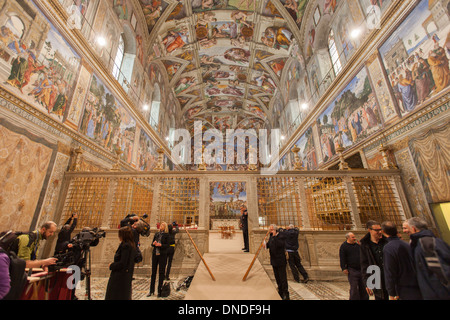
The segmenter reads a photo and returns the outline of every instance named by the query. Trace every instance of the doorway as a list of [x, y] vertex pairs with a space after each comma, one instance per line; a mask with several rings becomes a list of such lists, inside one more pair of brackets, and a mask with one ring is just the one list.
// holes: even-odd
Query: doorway
[[210, 182], [210, 200], [209, 243], [209, 253], [241, 253], [243, 246], [243, 237], [240, 228], [240, 206], [247, 206], [246, 182], [234, 182], [222, 181], [220, 182]]

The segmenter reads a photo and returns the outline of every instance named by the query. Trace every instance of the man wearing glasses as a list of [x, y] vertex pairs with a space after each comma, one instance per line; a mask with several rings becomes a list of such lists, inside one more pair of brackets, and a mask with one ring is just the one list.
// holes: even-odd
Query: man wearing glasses
[[381, 225], [378, 221], [369, 220], [366, 225], [369, 232], [360, 240], [360, 249], [361, 271], [365, 285], [366, 283], [366, 290], [369, 295], [375, 297], [375, 300], [388, 300], [389, 297], [385, 287], [383, 264], [383, 250], [384, 246], [387, 242], [386, 238], [383, 235]]

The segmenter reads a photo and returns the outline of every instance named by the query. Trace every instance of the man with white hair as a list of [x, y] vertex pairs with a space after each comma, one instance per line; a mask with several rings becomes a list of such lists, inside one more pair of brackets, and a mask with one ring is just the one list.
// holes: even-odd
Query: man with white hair
[[450, 300], [450, 246], [441, 239], [435, 237], [431, 230], [428, 230], [428, 225], [427, 221], [420, 217], [414, 217], [407, 220], [410, 227], [411, 250], [416, 270], [418, 284], [424, 300]]
[[339, 251], [340, 261], [340, 265], [343, 273], [347, 275], [350, 286], [350, 290], [349, 297], [350, 300], [367, 300], [369, 299], [363, 279], [361, 272], [360, 257], [360, 246], [357, 241], [356, 236], [351, 232], [346, 233], [346, 241], [344, 241], [340, 247]]

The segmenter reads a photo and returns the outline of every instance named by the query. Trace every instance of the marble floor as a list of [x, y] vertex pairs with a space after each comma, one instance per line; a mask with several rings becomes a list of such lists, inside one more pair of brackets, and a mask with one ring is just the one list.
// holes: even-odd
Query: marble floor
[[[291, 300], [348, 300], [349, 296], [349, 286], [348, 282], [338, 281], [316, 281], [312, 280], [305, 284], [292, 281], [288, 281]], [[149, 277], [143, 278], [136, 278], [133, 282], [133, 292], [132, 296], [133, 300], [184, 300], [189, 289], [182, 287], [178, 290], [176, 290], [186, 277], [174, 275], [170, 282], [172, 287], [170, 296], [163, 298], [159, 298], [155, 296], [147, 297], [149, 290], [150, 281]], [[252, 255], [249, 253], [243, 253], [241, 249], [242, 247], [242, 234], [237, 233], [232, 239], [222, 239], [219, 233], [210, 233], [210, 254], [235, 254], [238, 252], [244, 255]], [[108, 278], [91, 278], [91, 300], [103, 300], [105, 295]], [[75, 291], [79, 300], [86, 300], [85, 280], [80, 283], [80, 288]], [[274, 280], [270, 280], [275, 288], [276, 284]]]
[[[345, 282], [315, 281], [313, 280], [305, 284], [292, 281], [288, 281], [291, 300], [348, 300], [349, 284]], [[136, 278], [133, 282], [133, 291], [132, 300], [184, 300], [189, 289], [182, 287], [177, 291], [178, 284], [184, 280], [184, 277], [171, 279], [171, 292], [170, 296], [163, 298], [159, 298], [155, 296], [147, 297], [150, 282], [148, 278]], [[91, 300], [103, 300], [105, 295], [108, 278], [91, 278]], [[76, 296], [81, 300], [86, 300], [85, 280], [80, 283], [80, 289], [76, 289]], [[273, 285], [276, 286], [276, 284], [273, 280]]]

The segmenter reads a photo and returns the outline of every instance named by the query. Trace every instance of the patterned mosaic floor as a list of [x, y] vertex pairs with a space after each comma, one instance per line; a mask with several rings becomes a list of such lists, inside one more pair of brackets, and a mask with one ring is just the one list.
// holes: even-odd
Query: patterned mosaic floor
[[[289, 281], [290, 300], [348, 300], [348, 294], [349, 286], [347, 282], [310, 281], [306, 284]], [[165, 298], [159, 298], [155, 296], [147, 297], [149, 290], [149, 278], [136, 278], [133, 282], [133, 300], [183, 300], [187, 292], [186, 288], [181, 288], [178, 292], [176, 289], [180, 280], [181, 282], [184, 278], [171, 279], [172, 288], [170, 296]], [[103, 300], [105, 295], [108, 278], [91, 278], [91, 300]], [[80, 288], [76, 292], [78, 299], [82, 300], [86, 299], [85, 281], [83, 281]], [[275, 281], [273, 284], [276, 287]]]
[[[336, 281], [310, 281], [306, 284], [288, 281], [291, 300], [348, 300], [349, 296], [349, 286], [348, 282]], [[183, 281], [185, 277], [179, 277], [171, 280], [172, 288], [170, 296], [165, 298], [159, 298], [155, 296], [147, 297], [149, 290], [150, 278], [136, 278], [133, 282], [133, 289], [132, 300], [184, 300], [187, 293], [187, 288], [181, 288], [178, 292], [176, 289], [179, 283]], [[224, 254], [240, 252], [242, 247], [242, 234], [237, 233], [232, 239], [222, 239], [219, 233], [211, 233], [209, 246], [211, 254], [220, 253]], [[108, 278], [91, 278], [91, 300], [103, 300], [105, 295]], [[77, 289], [76, 295], [81, 300], [86, 300], [85, 289], [85, 281], [81, 281], [81, 289]], [[277, 286], [273, 279], [272, 283], [275, 289]]]

